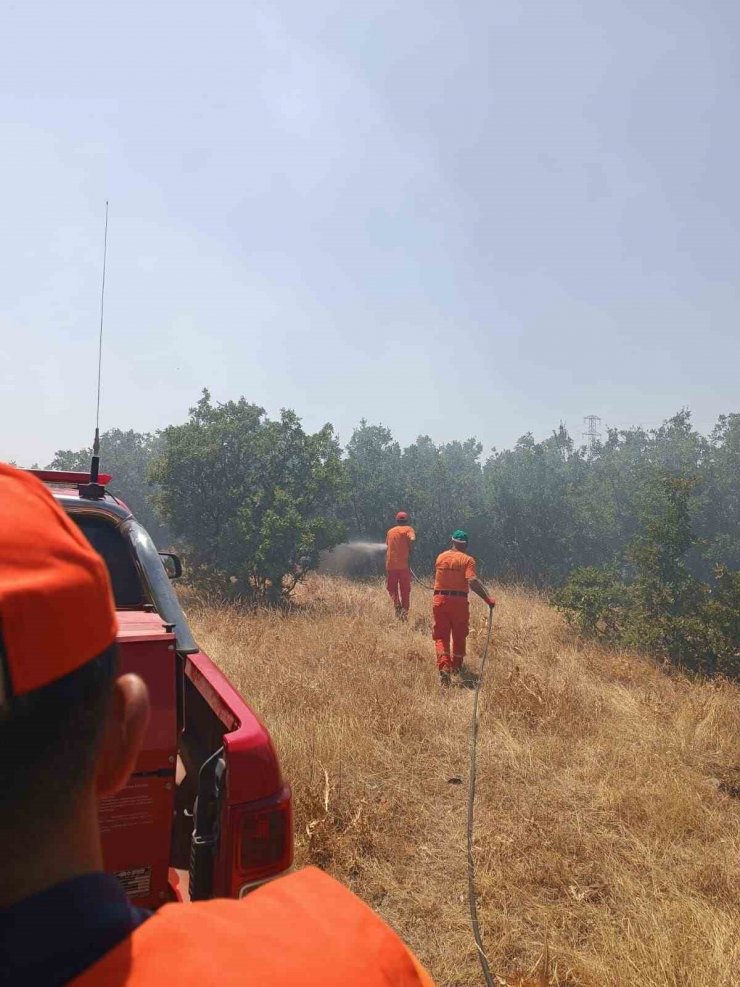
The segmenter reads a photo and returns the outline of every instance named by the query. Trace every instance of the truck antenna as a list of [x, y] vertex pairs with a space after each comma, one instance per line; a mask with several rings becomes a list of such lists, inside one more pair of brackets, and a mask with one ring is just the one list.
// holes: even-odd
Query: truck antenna
[[97, 484], [99, 475], [100, 451], [99, 424], [101, 388], [102, 356], [102, 351], [104, 320], [104, 306], [107, 251], [108, 209], [108, 200], [106, 200], [103, 260], [101, 289], [100, 312], [99, 343], [97, 388], [96, 421], [90, 479], [91, 483]]
[[105, 489], [99, 482], [100, 448], [99, 424], [101, 387], [102, 353], [104, 318], [104, 303], [107, 248], [108, 212], [108, 200], [106, 200], [105, 211], [105, 224], [102, 274], [100, 312], [97, 392], [96, 413], [96, 424], [91, 462], [89, 483], [78, 485], [80, 495], [87, 499], [101, 499], [105, 493]]

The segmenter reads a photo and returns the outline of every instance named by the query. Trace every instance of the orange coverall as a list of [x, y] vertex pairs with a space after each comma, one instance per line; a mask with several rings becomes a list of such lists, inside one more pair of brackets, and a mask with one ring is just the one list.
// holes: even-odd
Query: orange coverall
[[411, 545], [415, 540], [415, 531], [408, 525], [397, 525], [388, 530], [386, 538], [387, 551], [386, 560], [387, 582], [387, 590], [395, 607], [407, 613], [410, 605], [410, 597], [411, 577], [409, 563]]
[[[463, 552], [450, 549], [441, 553], [436, 560], [433, 605], [433, 635], [437, 657], [437, 666], [440, 671], [458, 670], [462, 665], [466, 650], [466, 640], [469, 630], [468, 581], [477, 577], [475, 559]], [[450, 651], [450, 637], [452, 641], [452, 651]]]

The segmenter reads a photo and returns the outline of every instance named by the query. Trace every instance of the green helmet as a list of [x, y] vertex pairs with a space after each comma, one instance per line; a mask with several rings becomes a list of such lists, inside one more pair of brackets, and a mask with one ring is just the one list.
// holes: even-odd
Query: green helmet
[[468, 540], [468, 536], [467, 532], [461, 529], [458, 529], [453, 532], [452, 537], [453, 541], [467, 544]]

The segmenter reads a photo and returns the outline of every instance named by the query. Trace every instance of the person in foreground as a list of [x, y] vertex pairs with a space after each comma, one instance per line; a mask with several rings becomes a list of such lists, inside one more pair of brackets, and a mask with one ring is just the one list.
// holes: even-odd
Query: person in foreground
[[408, 523], [408, 514], [400, 510], [396, 516], [396, 524], [388, 530], [386, 537], [387, 551], [386, 555], [387, 589], [395, 608], [396, 618], [406, 620], [409, 614], [411, 581], [410, 558], [411, 551], [416, 538], [414, 530]]
[[436, 559], [433, 604], [433, 634], [441, 683], [444, 687], [450, 685], [452, 673], [459, 673], [466, 653], [466, 641], [469, 631], [469, 615], [468, 592], [472, 589], [492, 610], [496, 602], [477, 578], [475, 559], [467, 553], [468, 535], [464, 530], [458, 529], [452, 535], [451, 548], [441, 553]]
[[148, 693], [140, 677], [117, 674], [116, 618], [106, 566], [37, 479], [0, 465], [0, 845], [0, 982], [4, 985], [163, 985], [266, 985], [434, 987], [431, 979], [401, 940], [375, 913], [335, 880], [313, 867], [274, 881], [243, 899], [165, 905], [154, 914], [132, 907], [115, 878], [103, 872], [97, 809], [98, 800], [123, 788], [133, 770], [148, 721]]

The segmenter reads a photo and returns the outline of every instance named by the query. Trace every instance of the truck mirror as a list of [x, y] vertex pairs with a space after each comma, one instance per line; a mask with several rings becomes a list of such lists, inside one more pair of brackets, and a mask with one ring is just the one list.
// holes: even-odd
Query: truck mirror
[[178, 556], [173, 553], [166, 553], [160, 552], [159, 554], [168, 577], [173, 580], [182, 577], [182, 565]]

